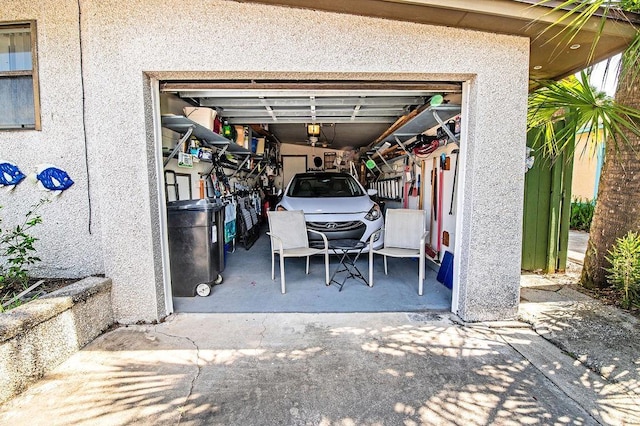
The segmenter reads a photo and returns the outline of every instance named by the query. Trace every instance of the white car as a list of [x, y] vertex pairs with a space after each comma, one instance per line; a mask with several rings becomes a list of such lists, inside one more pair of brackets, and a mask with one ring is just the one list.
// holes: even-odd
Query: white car
[[[383, 217], [380, 207], [369, 197], [376, 194], [375, 190], [365, 190], [359, 182], [350, 175], [345, 173], [311, 172], [296, 174], [289, 183], [280, 202], [276, 206], [276, 210], [304, 210], [305, 216], [308, 228], [324, 233], [329, 240], [344, 239], [355, 239], [368, 243], [370, 237], [373, 232], [383, 227]], [[382, 246], [383, 241], [378, 236], [373, 245], [376, 249]], [[313, 242], [321, 238], [310, 232], [309, 238]], [[364, 251], [368, 251], [368, 245]]]

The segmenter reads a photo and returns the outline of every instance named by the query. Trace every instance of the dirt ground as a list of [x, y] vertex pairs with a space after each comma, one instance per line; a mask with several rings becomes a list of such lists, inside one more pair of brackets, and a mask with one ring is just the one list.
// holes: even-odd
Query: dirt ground
[[79, 278], [30, 278], [26, 285], [15, 284], [6, 287], [0, 291], [0, 304], [4, 304], [31, 286], [42, 280], [45, 281], [31, 291], [21, 297], [20, 300], [15, 302], [8, 306], [4, 307], [4, 309], [9, 309], [20, 305], [21, 304], [57, 290], [79, 281]]
[[[567, 262], [567, 270], [563, 273], [559, 273], [544, 275], [548, 278], [554, 281], [560, 285], [566, 285], [580, 292], [600, 301], [605, 304], [625, 310], [620, 305], [621, 297], [617, 290], [613, 287], [598, 289], [589, 289], [585, 288], [579, 284], [580, 277], [582, 269], [582, 265], [572, 262]], [[636, 307], [625, 311], [640, 319], [640, 310]]]

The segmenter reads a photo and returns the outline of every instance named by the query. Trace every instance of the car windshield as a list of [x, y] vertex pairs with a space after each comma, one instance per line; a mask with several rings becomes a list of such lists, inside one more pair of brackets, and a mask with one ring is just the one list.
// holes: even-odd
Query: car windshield
[[365, 195], [359, 185], [350, 175], [342, 174], [319, 174], [317, 175], [296, 175], [290, 185], [287, 195], [293, 197], [313, 198], [324, 197], [353, 197]]

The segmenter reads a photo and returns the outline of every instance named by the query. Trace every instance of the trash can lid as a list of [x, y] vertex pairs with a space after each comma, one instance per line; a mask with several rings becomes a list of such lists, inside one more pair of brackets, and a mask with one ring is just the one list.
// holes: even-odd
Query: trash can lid
[[167, 210], [196, 210], [200, 211], [207, 210], [218, 210], [224, 208], [223, 204], [220, 200], [213, 198], [203, 198], [205, 199], [190, 200], [186, 200], [172, 201], [167, 203]]

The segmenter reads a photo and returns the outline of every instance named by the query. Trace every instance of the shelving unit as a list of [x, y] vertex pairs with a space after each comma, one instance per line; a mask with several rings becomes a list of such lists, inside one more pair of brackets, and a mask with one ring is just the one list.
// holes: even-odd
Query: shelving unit
[[396, 137], [403, 143], [404, 143], [419, 134], [425, 131], [441, 124], [434, 114], [435, 112], [444, 123], [461, 113], [461, 105], [455, 105], [445, 104], [435, 107], [429, 106], [409, 121], [401, 126], [392, 133], [383, 139], [378, 145], [378, 147], [382, 145], [386, 142], [393, 143], [397, 143]]
[[[384, 154], [392, 150], [399, 155], [393, 155], [394, 159], [410, 154], [407, 152], [405, 144], [418, 135], [423, 133], [428, 130], [442, 125], [457, 115], [461, 113], [461, 106], [456, 104], [444, 104], [436, 106], [428, 106], [413, 117], [410, 118], [387, 135], [373, 143], [369, 149], [371, 159], [379, 158], [383, 163], [387, 163]], [[383, 152], [381, 148], [387, 146]]]
[[190, 129], [192, 129], [192, 135], [205, 144], [205, 146], [221, 149], [226, 146], [226, 152], [236, 155], [249, 155], [252, 153], [243, 147], [234, 143], [222, 136], [191, 120], [184, 116], [168, 114], [161, 116], [162, 126], [181, 134], [185, 134]]
[[[198, 139], [201, 147], [213, 149], [213, 155], [211, 159], [200, 159], [200, 161], [211, 164], [198, 174], [207, 179], [214, 175], [216, 180], [221, 180], [225, 186], [229, 184], [229, 179], [235, 179], [234, 188], [248, 188], [251, 184], [246, 181], [251, 178], [258, 179], [266, 170], [267, 155], [261, 154], [256, 154], [241, 146], [182, 115], [165, 114], [161, 116], [162, 127], [173, 131], [179, 134], [180, 138], [170, 154], [165, 154], [165, 164], [192, 138]], [[242, 218], [238, 223], [239, 241], [247, 250], [258, 237], [258, 227], [249, 226], [243, 221], [247, 218]]]
[[[235, 169], [234, 175], [241, 171], [251, 173], [250, 167], [245, 167], [252, 155], [250, 151], [243, 147], [232, 142], [223, 136], [214, 132], [182, 115], [165, 114], [161, 116], [161, 122], [163, 127], [183, 135], [183, 138], [178, 142], [178, 146], [185, 142], [184, 135], [189, 134], [199, 140], [204, 147], [215, 148], [217, 153], [221, 158], [220, 163], [229, 167]], [[237, 163], [227, 160], [225, 156], [226, 152], [238, 158]], [[169, 159], [176, 154], [177, 145], [169, 156]]]

